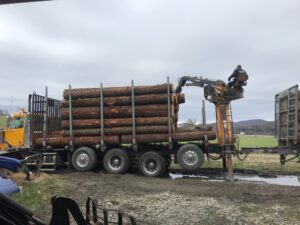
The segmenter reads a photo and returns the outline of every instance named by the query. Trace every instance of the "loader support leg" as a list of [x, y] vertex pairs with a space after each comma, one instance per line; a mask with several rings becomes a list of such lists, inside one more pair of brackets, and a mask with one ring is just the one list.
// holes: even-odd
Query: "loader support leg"
[[234, 180], [233, 177], [233, 168], [232, 159], [231, 155], [227, 155], [227, 165], [228, 173], [228, 177], [231, 182]]
[[222, 161], [223, 159], [223, 168], [224, 170], [227, 169], [226, 158], [226, 156], [223, 156]]

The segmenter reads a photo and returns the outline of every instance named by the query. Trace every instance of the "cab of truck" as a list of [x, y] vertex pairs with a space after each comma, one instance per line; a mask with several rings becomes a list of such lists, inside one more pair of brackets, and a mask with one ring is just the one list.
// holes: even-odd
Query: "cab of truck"
[[7, 150], [10, 148], [19, 148], [24, 146], [26, 134], [25, 133], [26, 130], [27, 114], [24, 109], [21, 109], [20, 112], [15, 113], [11, 115], [7, 118], [7, 124], [6, 128], [2, 129], [0, 132], [0, 150]]

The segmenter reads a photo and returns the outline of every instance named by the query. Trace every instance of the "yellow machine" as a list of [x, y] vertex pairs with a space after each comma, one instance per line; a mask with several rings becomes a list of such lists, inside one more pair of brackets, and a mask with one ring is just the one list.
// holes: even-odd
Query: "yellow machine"
[[27, 114], [24, 109], [21, 109], [20, 112], [15, 113], [11, 115], [8, 119], [7, 127], [0, 131], [0, 151], [8, 150], [10, 148], [20, 148], [24, 146], [25, 145], [26, 131]]
[[185, 76], [180, 78], [176, 90], [177, 94], [181, 92], [183, 86], [195, 86], [199, 87], [204, 88], [204, 95], [207, 100], [215, 105], [216, 117], [217, 134], [218, 144], [220, 149], [219, 153], [223, 159], [223, 167], [228, 169], [228, 174], [230, 179], [232, 180], [233, 176], [232, 155], [236, 154], [234, 133], [233, 126], [231, 107], [231, 101], [243, 98], [243, 93], [244, 91], [242, 87], [247, 85], [248, 76], [245, 71], [240, 71], [235, 81], [231, 87], [223, 81], [219, 80], [213, 80], [201, 77], [195, 77]]

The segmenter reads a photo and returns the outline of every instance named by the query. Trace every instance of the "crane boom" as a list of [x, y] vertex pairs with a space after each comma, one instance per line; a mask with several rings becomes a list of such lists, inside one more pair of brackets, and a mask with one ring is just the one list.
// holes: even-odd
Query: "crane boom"
[[184, 76], [179, 79], [177, 89], [176, 87], [176, 92], [179, 94], [184, 86], [195, 86], [199, 87], [204, 88], [204, 95], [207, 100], [215, 105], [216, 116], [217, 134], [218, 143], [222, 151], [223, 163], [223, 167], [228, 169], [228, 173], [230, 180], [233, 180], [233, 173], [232, 160], [231, 156], [235, 154], [235, 140], [234, 136], [232, 116], [231, 107], [230, 103], [234, 100], [240, 99], [244, 97], [242, 86], [247, 86], [248, 75], [244, 73], [237, 77], [233, 86], [229, 87], [224, 81], [220, 80], [214, 80], [201, 77], [203, 76], [198, 77]]

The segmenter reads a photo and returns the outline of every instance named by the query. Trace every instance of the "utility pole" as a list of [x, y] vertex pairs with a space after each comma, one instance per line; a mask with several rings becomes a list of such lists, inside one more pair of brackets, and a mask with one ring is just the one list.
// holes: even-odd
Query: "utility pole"
[[14, 113], [13, 112], [13, 96], [11, 96], [11, 105], [10, 114]]

